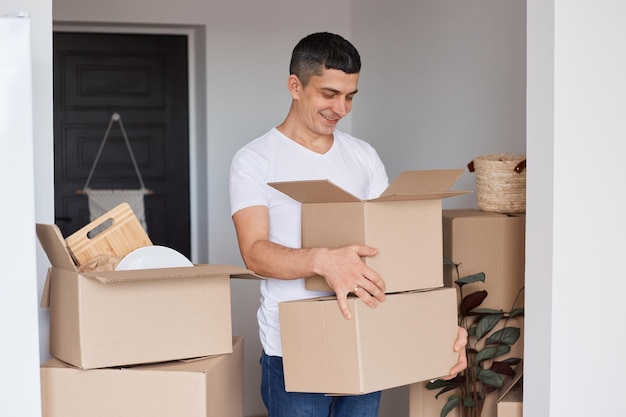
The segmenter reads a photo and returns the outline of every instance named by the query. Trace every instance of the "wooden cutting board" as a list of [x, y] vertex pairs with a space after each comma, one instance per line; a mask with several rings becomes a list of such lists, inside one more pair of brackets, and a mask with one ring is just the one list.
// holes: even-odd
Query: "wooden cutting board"
[[79, 267], [98, 255], [106, 255], [123, 257], [137, 248], [153, 245], [151, 241], [129, 204], [122, 203], [74, 233], [65, 239], [69, 251]]

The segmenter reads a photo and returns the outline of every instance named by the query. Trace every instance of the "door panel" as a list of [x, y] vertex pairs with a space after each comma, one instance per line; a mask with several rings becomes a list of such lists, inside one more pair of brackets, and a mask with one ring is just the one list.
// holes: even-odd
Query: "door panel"
[[[120, 115], [146, 188], [154, 192], [144, 198], [148, 232], [153, 243], [172, 247], [190, 258], [189, 168], [187, 50], [187, 37], [177, 35], [140, 35], [55, 32], [54, 37], [54, 118], [55, 183], [55, 210], [56, 222], [66, 237], [89, 222], [87, 196], [77, 194], [84, 186], [113, 113]], [[89, 185], [93, 189], [139, 189], [140, 185], [119, 124], [114, 122]]]

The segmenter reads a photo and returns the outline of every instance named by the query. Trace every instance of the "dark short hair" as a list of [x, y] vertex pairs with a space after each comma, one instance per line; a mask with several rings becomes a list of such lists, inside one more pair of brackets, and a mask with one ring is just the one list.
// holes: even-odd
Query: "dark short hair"
[[360, 55], [356, 49], [349, 41], [338, 35], [326, 32], [312, 33], [300, 40], [293, 50], [290, 65], [290, 74], [296, 74], [305, 87], [312, 75], [322, 75], [323, 69], [331, 69], [340, 70], [348, 74], [352, 74], [359, 73], [361, 65]]

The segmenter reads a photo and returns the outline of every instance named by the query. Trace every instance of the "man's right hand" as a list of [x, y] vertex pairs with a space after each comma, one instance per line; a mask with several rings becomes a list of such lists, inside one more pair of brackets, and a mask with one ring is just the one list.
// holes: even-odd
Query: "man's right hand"
[[317, 273], [325, 278], [328, 284], [336, 294], [339, 307], [345, 319], [350, 320], [352, 316], [346, 299], [349, 293], [353, 293], [370, 307], [375, 308], [379, 303], [385, 301], [385, 283], [378, 273], [364, 263], [360, 257], [376, 256], [378, 249], [367, 246], [354, 244], [334, 249], [318, 248], [312, 249], [313, 261], [313, 268]]

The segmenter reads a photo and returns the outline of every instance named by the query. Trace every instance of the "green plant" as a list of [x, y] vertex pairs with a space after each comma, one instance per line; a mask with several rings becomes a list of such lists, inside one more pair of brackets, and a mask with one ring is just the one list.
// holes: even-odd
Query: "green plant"
[[[455, 284], [459, 287], [461, 299], [459, 307], [459, 325], [468, 331], [468, 340], [466, 351], [468, 363], [467, 369], [451, 380], [439, 379], [428, 383], [426, 387], [431, 390], [439, 390], [436, 397], [448, 392], [454, 392], [443, 406], [440, 416], [444, 417], [458, 406], [463, 417], [480, 417], [486, 396], [503, 388], [504, 377], [512, 377], [516, 374], [514, 367], [520, 363], [522, 359], [510, 357], [502, 360], [498, 359], [507, 355], [520, 336], [520, 327], [511, 326], [510, 322], [524, 316], [524, 308], [515, 308], [523, 291], [522, 286], [509, 312], [479, 307], [488, 295], [486, 290], [477, 290], [464, 295], [466, 285], [485, 281], [485, 273], [479, 273], [463, 277], [459, 276], [459, 265], [448, 259], [444, 259], [444, 264], [449, 267], [453, 267], [456, 273]], [[495, 328], [502, 321], [503, 325], [499, 329]]]

